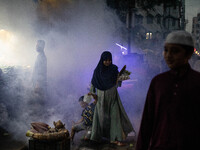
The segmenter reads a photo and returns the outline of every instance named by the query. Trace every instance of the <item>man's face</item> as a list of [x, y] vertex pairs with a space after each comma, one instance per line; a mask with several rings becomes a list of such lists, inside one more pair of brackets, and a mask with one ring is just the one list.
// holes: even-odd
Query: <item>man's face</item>
[[110, 65], [112, 61], [108, 59], [106, 60], [104, 60], [103, 63], [105, 66], [109, 66]]
[[38, 52], [42, 52], [44, 48], [45, 47], [40, 44], [38, 42], [36, 45], [36, 51]]
[[190, 57], [191, 56], [186, 55], [186, 50], [179, 45], [175, 44], [165, 44], [164, 51], [164, 58], [169, 68], [174, 69], [179, 67], [187, 63], [188, 63], [188, 61]]

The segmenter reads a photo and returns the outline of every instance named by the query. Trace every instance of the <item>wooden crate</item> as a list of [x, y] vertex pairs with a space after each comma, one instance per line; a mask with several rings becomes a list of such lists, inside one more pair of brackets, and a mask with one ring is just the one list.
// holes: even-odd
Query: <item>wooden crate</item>
[[47, 141], [37, 140], [32, 138], [30, 139], [29, 140], [29, 150], [70, 150], [70, 140], [69, 138], [58, 141]]

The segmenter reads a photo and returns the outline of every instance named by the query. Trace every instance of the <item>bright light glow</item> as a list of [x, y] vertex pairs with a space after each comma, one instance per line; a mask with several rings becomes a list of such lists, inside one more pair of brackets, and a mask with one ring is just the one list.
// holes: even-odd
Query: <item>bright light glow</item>
[[200, 53], [197, 51], [195, 51], [195, 54], [199, 56], [200, 56]]
[[149, 39], [149, 33], [146, 33], [146, 39]]
[[127, 55], [128, 53], [127, 48], [117, 43], [115, 44], [118, 46], [119, 46], [122, 52], [122, 55]]
[[121, 46], [123, 45], [121, 45], [117, 43], [115, 44], [118, 46], [122, 49], [128, 50], [126, 49], [128, 48]]
[[16, 60], [15, 55], [16, 51], [15, 53], [16, 38], [12, 33], [6, 30], [2, 29], [0, 31], [0, 66], [5, 66], [9, 65], [8, 66], [16, 64], [18, 60]]
[[122, 51], [122, 55], [127, 55], [128, 53], [128, 51], [126, 50], [124, 51]]
[[150, 39], [152, 39], [152, 33], [150, 33]]
[[9, 32], [5, 30], [1, 29], [0, 32], [0, 40], [4, 42], [10, 41], [13, 37], [13, 35]]
[[150, 32], [148, 33], [146, 33], [146, 39], [152, 39], [152, 33]]

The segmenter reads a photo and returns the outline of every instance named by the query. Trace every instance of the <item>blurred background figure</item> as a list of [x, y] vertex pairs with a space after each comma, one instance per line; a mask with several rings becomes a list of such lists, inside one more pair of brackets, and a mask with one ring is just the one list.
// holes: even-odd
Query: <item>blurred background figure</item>
[[200, 72], [200, 60], [196, 60], [193, 67], [194, 69], [195, 70], [199, 72]]
[[39, 40], [37, 41], [36, 50], [38, 53], [35, 63], [35, 65], [33, 69], [32, 79], [34, 91], [36, 93], [41, 97], [45, 98], [47, 90], [47, 59], [44, 51], [45, 45], [45, 41], [43, 40]]

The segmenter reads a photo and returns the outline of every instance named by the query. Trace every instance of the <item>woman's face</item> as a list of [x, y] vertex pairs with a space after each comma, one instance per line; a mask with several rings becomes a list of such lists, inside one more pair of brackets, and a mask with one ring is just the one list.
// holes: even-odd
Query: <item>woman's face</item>
[[109, 66], [110, 65], [112, 61], [108, 59], [106, 60], [104, 60], [103, 63], [105, 66]]

